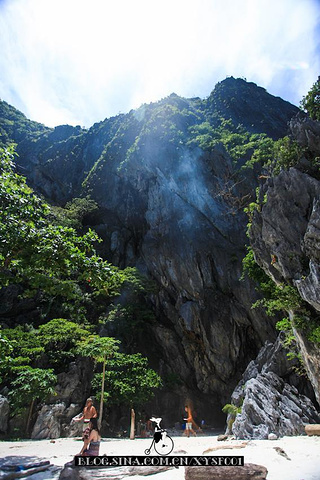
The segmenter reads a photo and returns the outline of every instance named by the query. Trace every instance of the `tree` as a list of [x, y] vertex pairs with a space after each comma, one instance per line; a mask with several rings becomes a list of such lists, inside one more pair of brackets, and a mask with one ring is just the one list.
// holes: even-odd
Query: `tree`
[[103, 410], [104, 394], [106, 363], [107, 359], [111, 358], [118, 349], [119, 341], [111, 337], [101, 337], [96, 335], [94, 336], [90, 336], [86, 341], [79, 345], [78, 352], [83, 356], [89, 357], [93, 359], [98, 363], [102, 363], [102, 369], [103, 367], [101, 382], [101, 393], [99, 413], [98, 423], [100, 428], [101, 426]]
[[11, 352], [13, 351], [13, 347], [11, 343], [4, 333], [0, 331], [0, 356], [1, 360], [0, 365], [0, 384], [2, 383], [3, 379], [3, 377], [6, 373], [10, 364], [11, 360]]
[[40, 326], [36, 335], [48, 358], [50, 366], [54, 366], [56, 371], [56, 369], [60, 370], [64, 369], [66, 365], [75, 358], [77, 351], [78, 345], [86, 339], [91, 333], [88, 328], [84, 328], [76, 323], [62, 318], [54, 319]]
[[60, 225], [77, 229], [81, 229], [84, 218], [97, 210], [98, 206], [94, 200], [93, 200], [87, 195], [86, 197], [78, 198], [74, 198], [69, 203], [68, 201], [64, 208], [56, 206], [51, 207], [51, 214], [53, 222]]
[[35, 400], [45, 400], [50, 395], [54, 394], [55, 390], [54, 387], [57, 382], [57, 378], [52, 369], [46, 369], [34, 368], [27, 366], [22, 369], [17, 375], [16, 379], [12, 383], [13, 390], [9, 394], [9, 399], [13, 406], [15, 411], [18, 411], [29, 403], [29, 410], [26, 427], [26, 434], [28, 434], [32, 416]]
[[313, 85], [310, 90], [305, 97], [304, 96], [300, 103], [303, 109], [304, 110], [308, 113], [310, 117], [314, 120], [320, 121], [320, 77], [319, 75], [318, 79]]
[[50, 207], [34, 194], [23, 177], [15, 173], [13, 160], [15, 155], [13, 146], [6, 149], [0, 149], [0, 287], [5, 287], [14, 283], [21, 285], [24, 291], [23, 295], [31, 297], [37, 296], [37, 304], [43, 307], [41, 313], [42, 317], [48, 317], [55, 305], [56, 310], [70, 317], [85, 320], [88, 308], [93, 308], [93, 298], [96, 304], [100, 297], [108, 298], [118, 294], [126, 275], [117, 268], [105, 261], [96, 254], [95, 244], [101, 240], [94, 231], [90, 230], [82, 236], [78, 235], [74, 228], [51, 224], [50, 219]]
[[19, 326], [12, 328], [3, 329], [2, 333], [10, 343], [11, 347], [10, 356], [10, 360], [8, 363], [9, 371], [14, 372], [22, 366], [31, 365], [31, 366], [38, 362], [45, 350], [39, 337], [37, 332], [34, 328], [24, 325], [26, 326]]
[[[139, 353], [133, 354], [124, 354], [117, 351], [108, 362], [108, 370], [106, 374], [106, 386], [107, 392], [106, 397], [109, 403], [115, 405], [126, 405], [131, 408], [141, 406], [154, 395], [154, 390], [162, 386], [162, 382], [160, 376], [153, 370], [148, 367], [148, 360]], [[97, 389], [101, 381], [101, 374], [96, 374], [93, 383], [93, 388]]]

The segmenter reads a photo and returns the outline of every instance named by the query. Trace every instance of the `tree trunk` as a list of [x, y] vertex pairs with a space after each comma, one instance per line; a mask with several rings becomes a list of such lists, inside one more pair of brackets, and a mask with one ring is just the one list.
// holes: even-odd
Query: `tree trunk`
[[134, 409], [131, 409], [131, 416], [130, 433], [130, 440], [135, 439], [135, 413]]
[[32, 399], [31, 403], [30, 404], [28, 416], [27, 420], [26, 429], [26, 434], [28, 437], [29, 433], [29, 430], [32, 416], [35, 400], [36, 399]]
[[104, 356], [103, 365], [102, 380], [101, 391], [101, 395], [99, 412], [98, 425], [99, 429], [101, 428], [102, 420], [103, 409], [104, 395], [105, 374], [106, 360], [106, 353]]

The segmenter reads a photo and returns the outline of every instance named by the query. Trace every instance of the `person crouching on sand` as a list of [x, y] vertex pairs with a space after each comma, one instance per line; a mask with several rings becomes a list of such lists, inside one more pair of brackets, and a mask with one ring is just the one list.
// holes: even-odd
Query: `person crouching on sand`
[[100, 442], [101, 438], [97, 422], [97, 418], [91, 418], [89, 423], [90, 433], [88, 438], [84, 438], [84, 443], [82, 448], [79, 454], [77, 455], [86, 456], [95, 456], [99, 455]]

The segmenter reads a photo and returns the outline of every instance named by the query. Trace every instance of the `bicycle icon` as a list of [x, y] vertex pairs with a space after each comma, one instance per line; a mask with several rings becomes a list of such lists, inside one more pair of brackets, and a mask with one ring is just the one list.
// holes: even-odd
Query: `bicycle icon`
[[170, 454], [173, 449], [174, 445], [172, 438], [168, 435], [166, 430], [160, 427], [160, 423], [163, 418], [155, 418], [153, 417], [149, 420], [156, 423], [155, 430], [152, 442], [150, 448], [145, 450], [145, 455], [149, 455], [153, 446], [156, 452], [160, 455], [166, 455]]

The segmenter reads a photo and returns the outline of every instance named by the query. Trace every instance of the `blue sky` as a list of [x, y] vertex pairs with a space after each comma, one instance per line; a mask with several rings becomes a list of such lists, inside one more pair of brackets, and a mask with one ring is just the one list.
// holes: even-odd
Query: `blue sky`
[[159, 100], [173, 92], [185, 97], [207, 97], [217, 82], [230, 75], [245, 78], [266, 88], [269, 93], [279, 96], [297, 105], [320, 75], [320, 0], [78, 0], [0, 0], [0, 97], [20, 110], [29, 118], [51, 126], [67, 123], [89, 127], [94, 123], [121, 112], [125, 113], [141, 104]]

